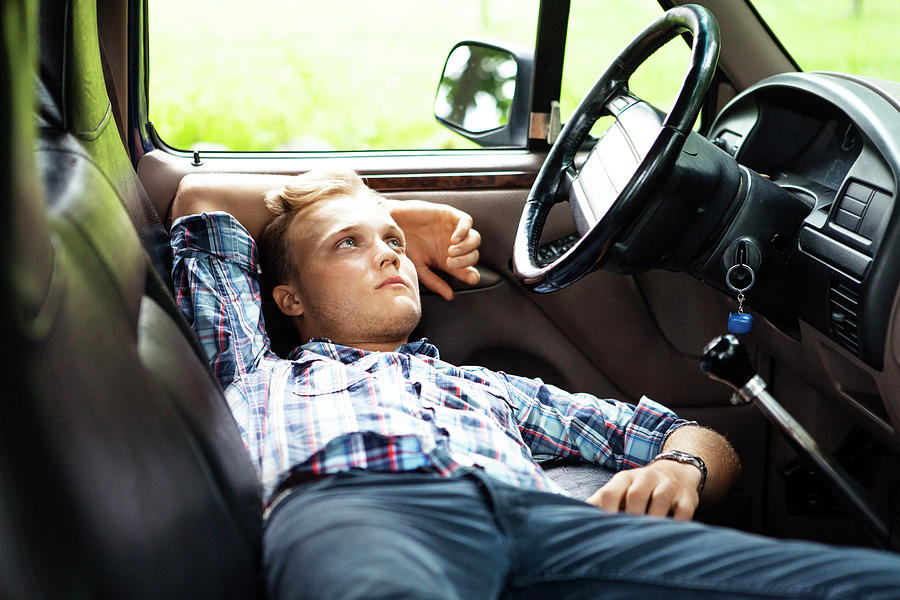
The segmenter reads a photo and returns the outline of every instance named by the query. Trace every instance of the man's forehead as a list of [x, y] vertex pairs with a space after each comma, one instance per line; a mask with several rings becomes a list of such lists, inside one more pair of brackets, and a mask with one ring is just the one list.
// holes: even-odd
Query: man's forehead
[[389, 212], [384, 208], [371, 196], [341, 196], [319, 201], [299, 213], [291, 224], [295, 239], [320, 240], [331, 233], [354, 227], [380, 227], [396, 226]]

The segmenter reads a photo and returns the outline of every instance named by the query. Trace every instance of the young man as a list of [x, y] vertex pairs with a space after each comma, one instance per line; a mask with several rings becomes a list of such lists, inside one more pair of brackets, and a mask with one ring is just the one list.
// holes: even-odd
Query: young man
[[[431, 343], [407, 340], [421, 315], [416, 268], [408, 254], [471, 278], [478, 238], [466, 216], [448, 207], [383, 202], [353, 174], [311, 172], [267, 196], [272, 220], [240, 217], [261, 241], [261, 259], [274, 301], [306, 342], [284, 360], [270, 352], [262, 317], [255, 240], [231, 215], [217, 212], [176, 220], [172, 230], [177, 299], [204, 345], [259, 474], [269, 506], [264, 543], [268, 588], [273, 597], [365, 598], [388, 597], [490, 598], [502, 595], [629, 596], [827, 597], [826, 592], [876, 593], [900, 585], [900, 559], [876, 552], [834, 550], [810, 544], [791, 544], [688, 523], [701, 498], [712, 502], [725, 492], [738, 471], [737, 459], [725, 440], [644, 397], [637, 406], [563, 391], [536, 380], [443, 363]], [[618, 469], [616, 476], [585, 503], [564, 496], [534, 462], [532, 454], [578, 457]], [[174, 208], [177, 216], [215, 207], [216, 201], [192, 202], [183, 195]], [[447, 263], [446, 254], [463, 256], [457, 264]], [[232, 203], [219, 201], [218, 208], [239, 208]]]

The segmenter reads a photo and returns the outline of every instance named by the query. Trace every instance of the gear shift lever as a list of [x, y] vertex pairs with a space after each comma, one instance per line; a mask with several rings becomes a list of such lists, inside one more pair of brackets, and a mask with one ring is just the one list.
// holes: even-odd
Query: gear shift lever
[[846, 500], [861, 519], [874, 539], [882, 546], [894, 549], [900, 548], [900, 541], [892, 539], [888, 521], [860, 487], [837, 462], [824, 452], [809, 434], [766, 390], [766, 384], [753, 368], [746, 349], [734, 335], [724, 335], [713, 339], [703, 350], [699, 368], [712, 379], [724, 383], [737, 391], [732, 401], [738, 403], [754, 403], [770, 421], [776, 425], [798, 452], [811, 461], [825, 477], [836, 493]]
[[704, 348], [700, 365], [701, 370], [714, 380], [722, 382], [737, 390], [743, 388], [755, 375], [754, 371], [745, 348], [734, 335], [726, 335], [715, 338]]

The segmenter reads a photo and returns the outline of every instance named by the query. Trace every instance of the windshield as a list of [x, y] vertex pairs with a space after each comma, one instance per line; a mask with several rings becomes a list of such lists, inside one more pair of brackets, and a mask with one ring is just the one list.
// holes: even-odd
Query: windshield
[[804, 71], [828, 70], [900, 81], [900, 52], [897, 47], [897, 33], [900, 28], [900, 0], [817, 0], [797, 1], [771, 0], [751, 0], [754, 6], [789, 53]]

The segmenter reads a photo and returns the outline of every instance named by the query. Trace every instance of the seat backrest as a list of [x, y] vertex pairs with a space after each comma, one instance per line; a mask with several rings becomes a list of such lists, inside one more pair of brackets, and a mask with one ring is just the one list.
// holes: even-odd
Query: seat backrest
[[[260, 597], [261, 490], [224, 398], [172, 298], [167, 279], [165, 232], [141, 189], [111, 116], [99, 57], [95, 0], [44, 1], [39, 8], [32, 0], [7, 0], [2, 6], [4, 26], [0, 60], [0, 89], [9, 90], [0, 109], [0, 187], [0, 241], [5, 258], [0, 285], [0, 317], [11, 354], [12, 391], [0, 403], [0, 597]], [[38, 102], [35, 128], [34, 96]]]

